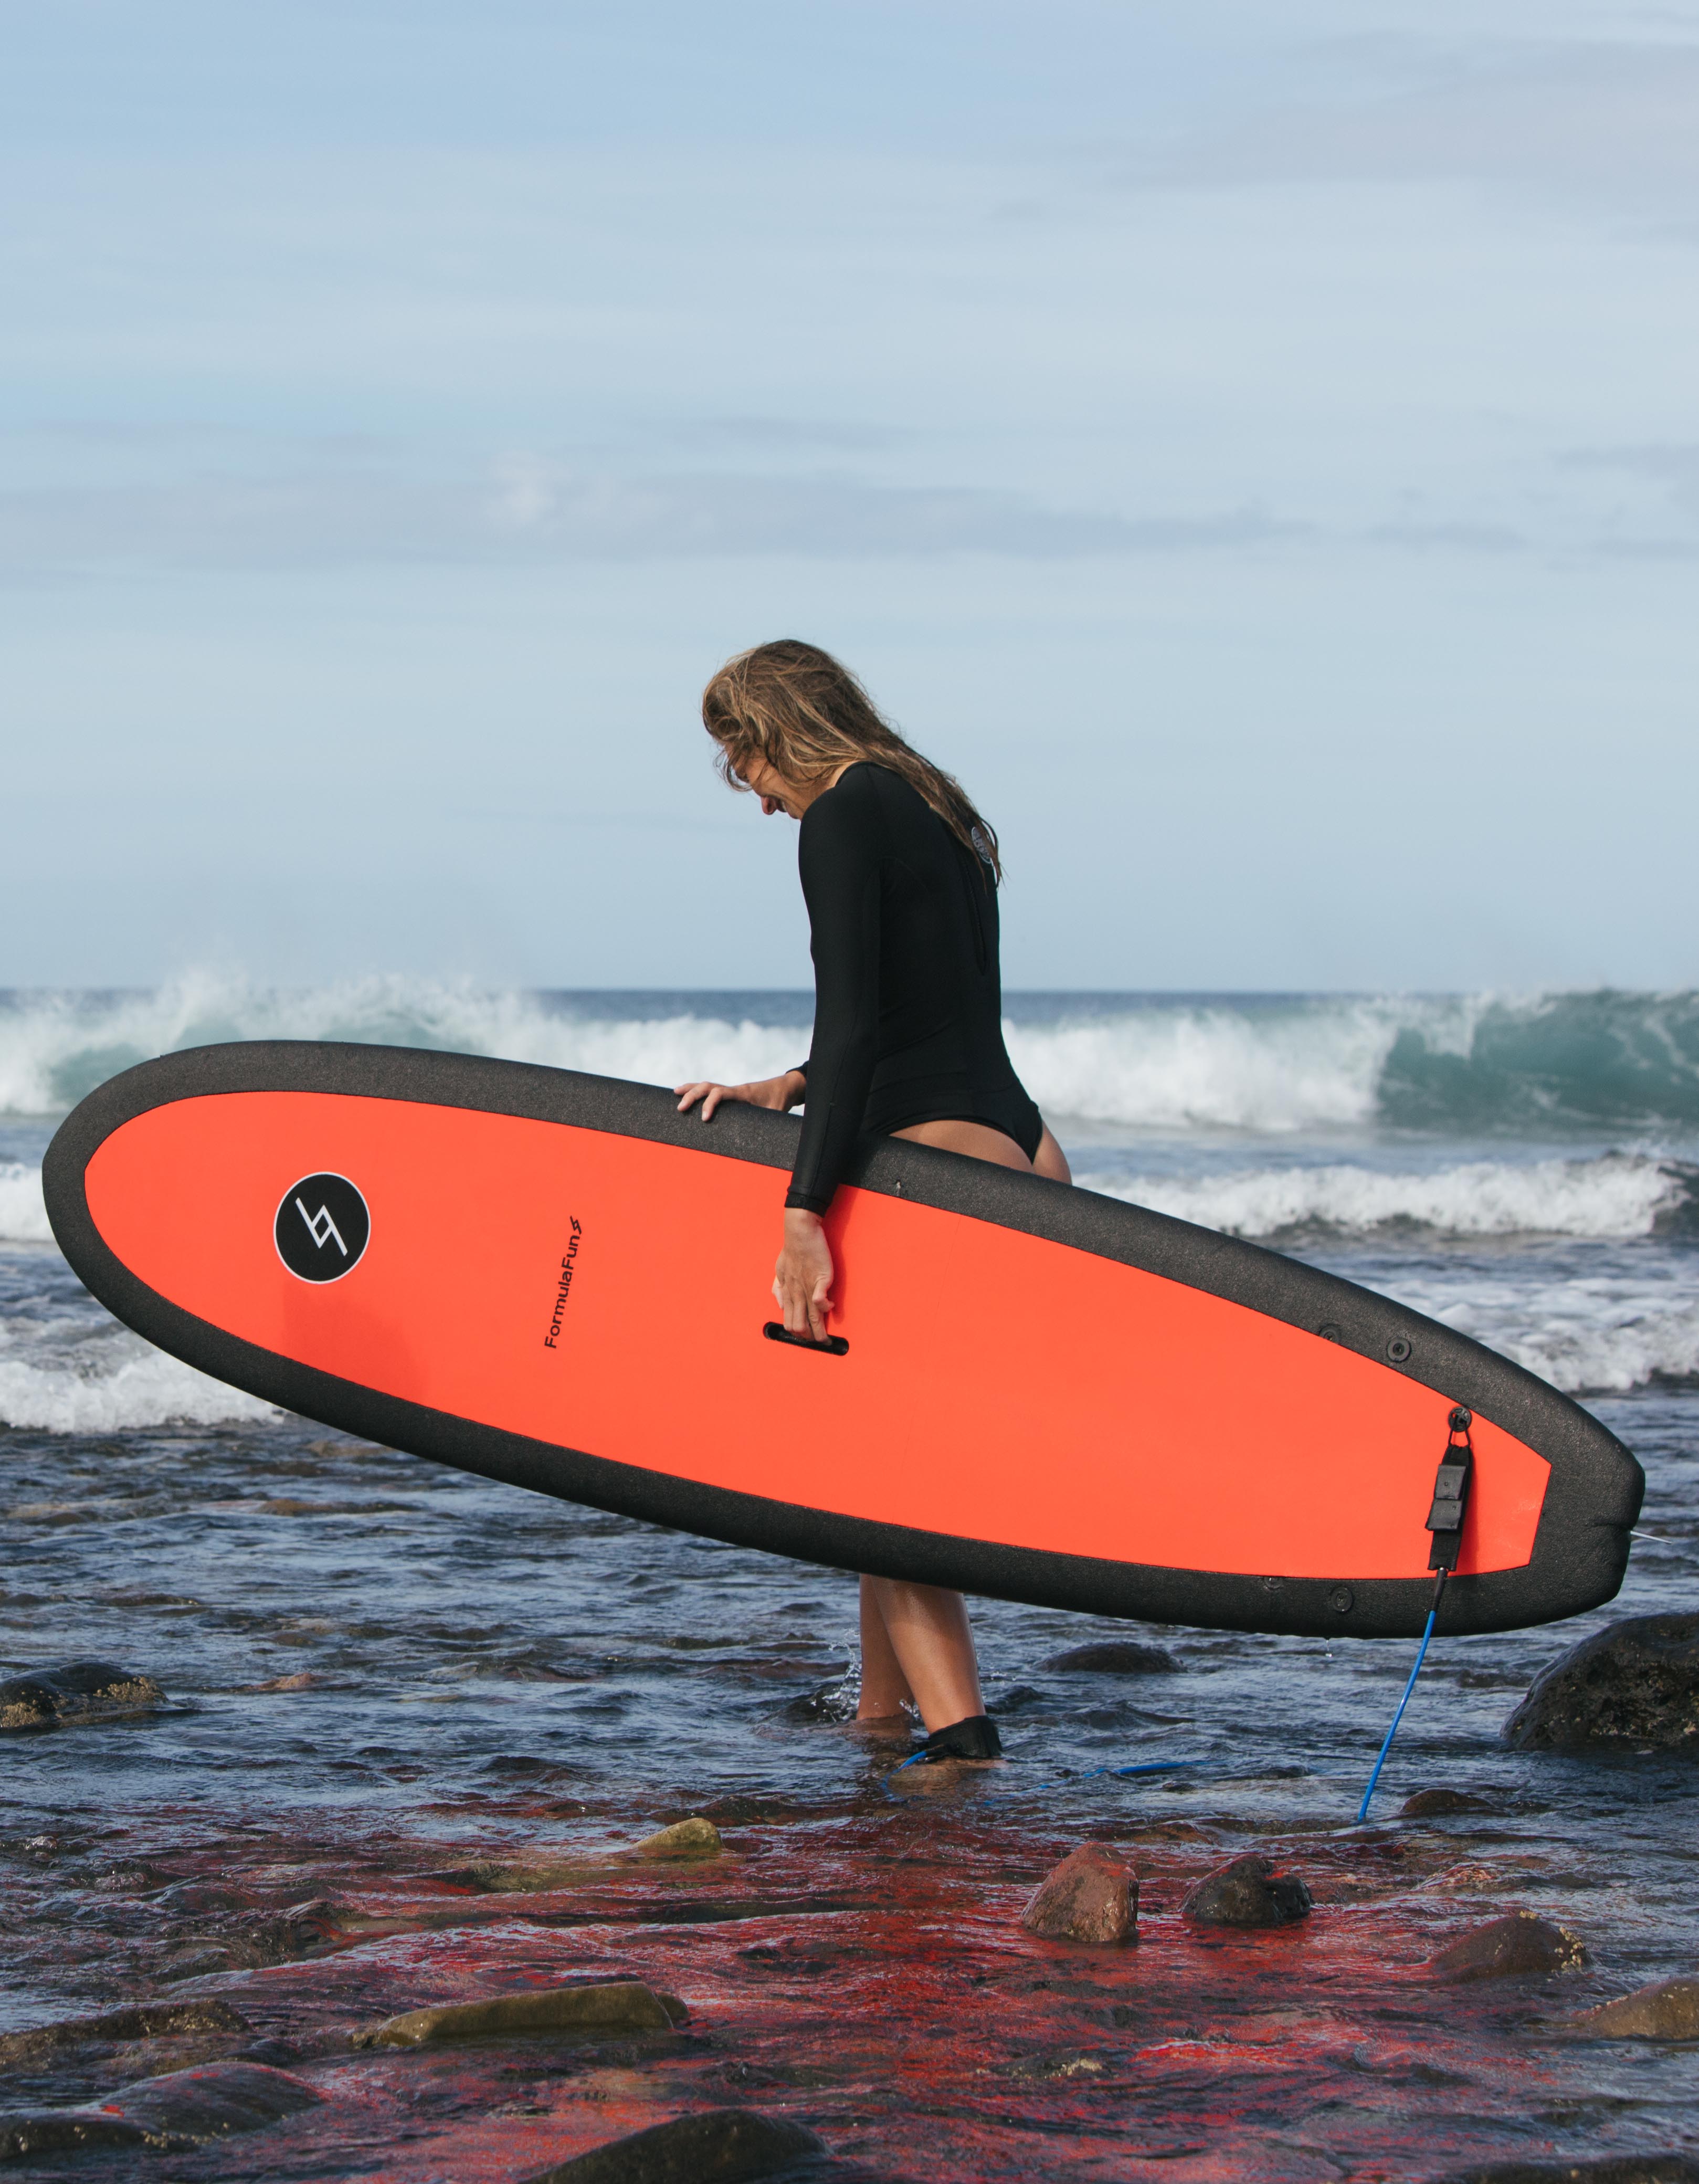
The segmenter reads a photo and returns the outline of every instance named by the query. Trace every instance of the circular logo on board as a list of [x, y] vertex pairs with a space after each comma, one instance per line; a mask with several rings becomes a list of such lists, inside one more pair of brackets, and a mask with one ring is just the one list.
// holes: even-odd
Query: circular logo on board
[[285, 1193], [275, 1217], [274, 1238], [280, 1257], [292, 1273], [310, 1283], [333, 1282], [353, 1270], [366, 1248], [370, 1229], [370, 1214], [362, 1194], [352, 1182], [339, 1174], [324, 1173], [307, 1176]]

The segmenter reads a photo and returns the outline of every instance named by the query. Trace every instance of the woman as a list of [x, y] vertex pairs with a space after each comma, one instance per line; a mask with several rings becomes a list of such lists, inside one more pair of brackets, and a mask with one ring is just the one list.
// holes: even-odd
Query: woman
[[[996, 887], [1001, 877], [996, 835], [953, 778], [921, 756], [879, 715], [855, 676], [819, 648], [788, 638], [755, 648], [722, 666], [704, 692], [703, 716], [727, 783], [800, 822], [799, 864], [816, 971], [816, 1022], [808, 1063], [760, 1084], [679, 1085], [681, 1112], [699, 1103], [705, 1123], [727, 1098], [783, 1111], [806, 1102], [801, 1142], [783, 1214], [783, 1236], [773, 1287], [788, 1330], [821, 1340], [827, 1334], [834, 1268], [822, 1221], [861, 1134], [880, 1132], [1069, 1183], [1067, 1162], [1010, 1065], [1001, 1032]], [[860, 1582], [862, 1674], [858, 1720], [888, 1720], [915, 1704], [927, 1728], [926, 1757], [984, 1760], [998, 1756], [998, 1732], [986, 1713], [961, 1595], [912, 1582], [864, 1576]]]

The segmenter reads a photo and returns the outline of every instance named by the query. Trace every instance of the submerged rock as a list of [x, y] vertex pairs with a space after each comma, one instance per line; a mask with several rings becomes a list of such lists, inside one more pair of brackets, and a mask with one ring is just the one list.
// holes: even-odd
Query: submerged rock
[[733, 2108], [677, 2119], [612, 2142], [526, 2179], [525, 2184], [745, 2184], [826, 2160], [828, 2150], [814, 2133], [795, 2122]]
[[1670, 1613], [1630, 1618], [1617, 1623], [1570, 1650], [1539, 1676], [1505, 1727], [1507, 1741], [1521, 1749], [1567, 1748], [1627, 1744], [1699, 1751], [1699, 1613]]
[[0, 2112], [0, 2164], [91, 2148], [144, 2148], [148, 2142], [140, 2128], [115, 2116], [103, 2116], [93, 2111], [70, 2109]]
[[103, 2097], [99, 2110], [139, 2126], [150, 2144], [169, 2147], [193, 2145], [253, 2130], [320, 2103], [322, 2097], [302, 2079], [257, 2063], [234, 2061], [210, 2064], [142, 2081]]
[[87, 2045], [126, 2043], [148, 2039], [210, 2033], [241, 2035], [251, 2030], [248, 2020], [226, 2002], [211, 1997], [187, 2003], [146, 2004], [88, 2018], [62, 2020], [0, 2036], [0, 2067], [27, 2064], [67, 2049]]
[[224, 2137], [254, 2130], [320, 2103], [322, 2097], [304, 2081], [257, 2063], [228, 2061], [136, 2081], [84, 2106], [0, 2116], [0, 2161], [85, 2148], [135, 2146], [159, 2151], [182, 2151]]
[[1308, 1915], [1313, 1901], [1307, 1886], [1296, 1876], [1275, 1877], [1270, 1859], [1252, 1852], [1235, 1858], [1199, 1881], [1182, 1899], [1182, 1914], [1199, 1924], [1244, 1928], [1269, 1928], [1293, 1923]]
[[86, 1660], [0, 1682], [0, 1730], [46, 1728], [148, 1709], [164, 1702], [165, 1692], [153, 1678], [109, 1663]]
[[531, 2037], [564, 2035], [591, 2037], [621, 2032], [666, 2032], [688, 2015], [682, 2003], [671, 1995], [663, 1997], [638, 1981], [612, 1981], [547, 1989], [530, 1989], [471, 2003], [420, 2008], [393, 2018], [355, 2036], [355, 2046], [411, 2047], [460, 2042], [494, 2037]]
[[1087, 1842], [1062, 1860], [1044, 1879], [1025, 1908], [1021, 1923], [1028, 1931], [1046, 1939], [1105, 1945], [1137, 1941], [1138, 1881], [1131, 1869], [1103, 1843]]
[[1551, 2163], [1515, 2160], [1490, 2164], [1453, 2175], [1442, 2181], [1442, 2184], [1699, 2184], [1699, 2161], [1681, 2153], [1641, 2154], [1610, 2156], [1601, 2159]]
[[1023, 1684], [1015, 1685], [988, 1700], [987, 1710], [994, 1718], [1007, 1713], [1025, 1711], [1046, 1703], [1046, 1694], [1035, 1687]]
[[1479, 1795], [1444, 1787], [1438, 1787], [1414, 1793], [1401, 1808], [1400, 1818], [1412, 1819], [1446, 1816], [1457, 1814], [1489, 1813], [1495, 1809], [1491, 1801]]
[[811, 1691], [787, 1700], [781, 1710], [782, 1718], [794, 1725], [842, 1724], [855, 1718], [859, 1695], [856, 1685], [838, 1676]]
[[719, 1831], [711, 1820], [700, 1817], [692, 1817], [663, 1828], [636, 1845], [631, 1855], [648, 1859], [676, 1860], [716, 1857], [725, 1847]]
[[593, 1858], [587, 1855], [571, 1860], [545, 1860], [510, 1863], [481, 1862], [467, 1867], [444, 1870], [432, 1876], [437, 1880], [487, 1893], [544, 1893], [582, 1883], [601, 1870]]
[[1699, 2041], [1699, 1978], [1677, 1977], [1648, 1986], [1592, 2009], [1571, 2020], [1569, 2030], [1595, 2038], [1639, 2038], [1675, 2041]]
[[359, 1918], [335, 1897], [317, 1897], [273, 1912], [248, 1912], [231, 1919], [220, 1929], [220, 1938], [235, 1965], [252, 1969], [293, 1961], [318, 1954], [348, 1940], [350, 1926], [359, 1925]]
[[1566, 1930], [1527, 1912], [1517, 1912], [1491, 1921], [1465, 1934], [1431, 1959], [1429, 1969], [1433, 1976], [1449, 1984], [1501, 1977], [1552, 1974], [1581, 1966], [1589, 1960], [1581, 1940]]
[[1008, 2075], [1013, 2079], [1036, 2081], [1050, 2081], [1104, 2075], [1106, 2066], [1103, 2059], [1085, 2051], [1072, 2050], [1024, 2057], [1010, 2066]]
[[[510, 1862], [486, 1861], [439, 1874], [435, 1877], [485, 1892], [541, 1893], [582, 1885], [591, 1880], [607, 1880], [610, 1869], [608, 1853], [586, 1852], [567, 1858], [538, 1855]], [[719, 1831], [711, 1820], [698, 1815], [667, 1826], [615, 1855], [618, 1860], [678, 1862], [717, 1857], [726, 1848]]]
[[1492, 1893], [1515, 1884], [1507, 1876], [1485, 1864], [1471, 1863], [1458, 1864], [1439, 1875], [1433, 1884], [1436, 1890], [1448, 1893]]
[[1093, 1673], [1126, 1675], [1141, 1675], [1178, 1672], [1180, 1664], [1172, 1654], [1161, 1646], [1130, 1641], [1113, 1641], [1078, 1646], [1049, 1658], [1042, 1665], [1048, 1669], [1066, 1672]]

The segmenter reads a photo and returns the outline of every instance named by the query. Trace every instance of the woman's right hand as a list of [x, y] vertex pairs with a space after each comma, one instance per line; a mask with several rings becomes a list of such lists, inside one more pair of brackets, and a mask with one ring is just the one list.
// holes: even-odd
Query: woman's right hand
[[827, 1339], [827, 1317], [833, 1308], [833, 1287], [835, 1269], [823, 1224], [818, 1215], [805, 1209], [786, 1208], [784, 1214], [784, 1244], [777, 1263], [773, 1290], [787, 1332], [821, 1343]]
[[783, 1112], [802, 1100], [805, 1094], [806, 1082], [799, 1071], [791, 1070], [775, 1078], [730, 1086], [710, 1081], [686, 1082], [673, 1088], [679, 1096], [678, 1112], [684, 1112], [701, 1101], [703, 1122], [710, 1121], [720, 1104], [728, 1099]]

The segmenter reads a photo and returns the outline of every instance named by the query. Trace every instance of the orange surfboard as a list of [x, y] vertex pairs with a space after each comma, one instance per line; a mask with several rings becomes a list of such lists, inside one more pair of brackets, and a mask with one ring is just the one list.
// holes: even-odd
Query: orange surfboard
[[1618, 1591], [1644, 1482], [1632, 1455], [1586, 1412], [1512, 1362], [1393, 1302], [1277, 1254], [1096, 1195], [894, 1139], [869, 1140], [827, 1223], [839, 1273], [829, 1350], [776, 1340], [770, 1284], [796, 1121], [734, 1105], [705, 1125], [658, 1088], [474, 1057], [360, 1045], [270, 1042], [208, 1047], [141, 1065], [97, 1089], [61, 1126], [44, 1164], [48, 1213], [65, 1256], [97, 1298], [152, 1342], [231, 1384], [335, 1427], [516, 1485], [795, 1557], [1100, 1614], [1269, 1631], [1381, 1636], [1419, 1633], [1433, 1594], [1427, 1522], [1454, 1406], [1473, 1412], [1473, 1488], [1441, 1630], [1517, 1628], [1592, 1608]]

